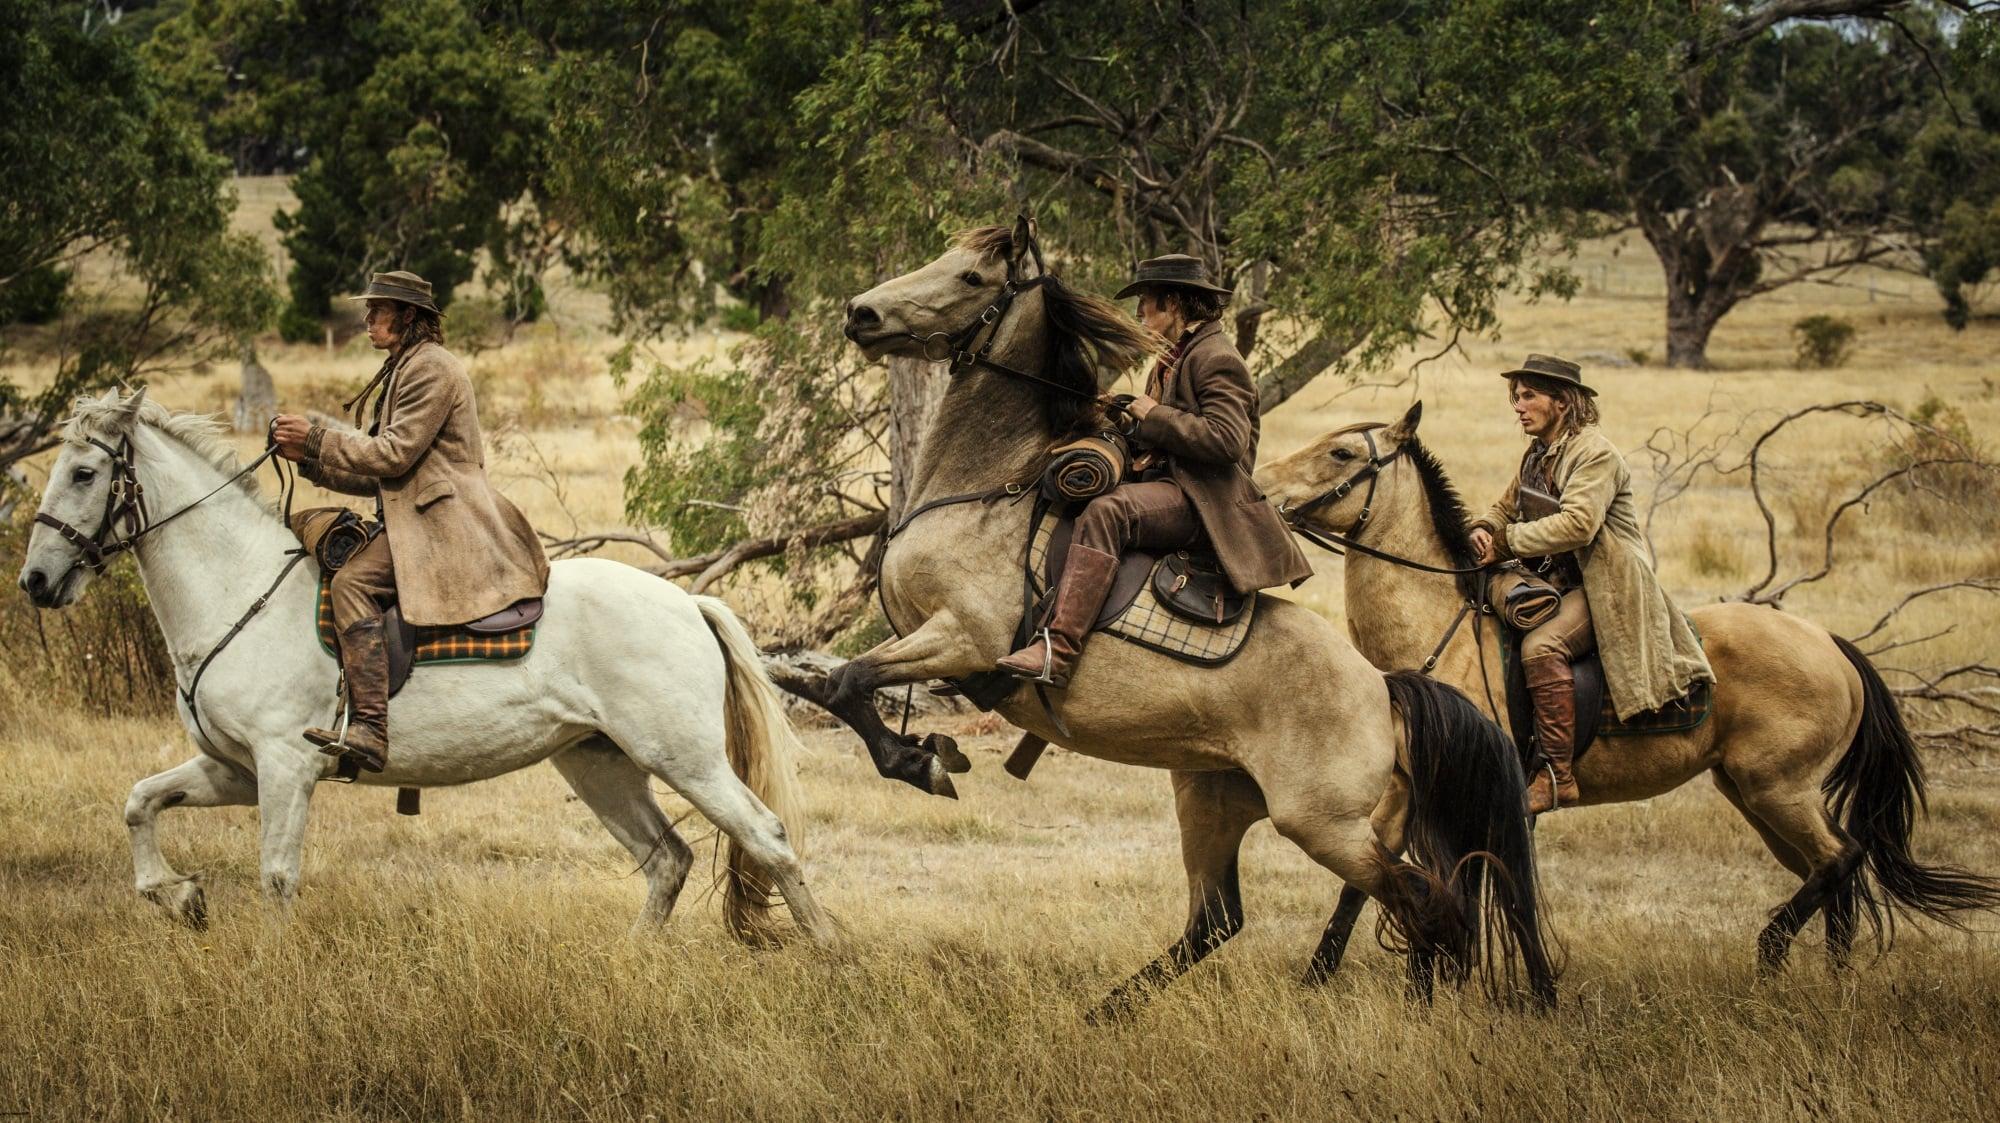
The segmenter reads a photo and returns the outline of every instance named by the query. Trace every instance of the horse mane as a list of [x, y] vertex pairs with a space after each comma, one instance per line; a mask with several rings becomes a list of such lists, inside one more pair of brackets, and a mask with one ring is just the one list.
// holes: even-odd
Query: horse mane
[[[1041, 287], [1051, 336], [1038, 373], [1054, 382], [1074, 388], [1090, 397], [1048, 393], [1044, 398], [1045, 413], [1054, 434], [1067, 434], [1098, 420], [1098, 408], [1092, 400], [1106, 382], [1162, 347], [1158, 336], [1126, 315], [1118, 305], [1100, 296], [1072, 289], [1052, 273], [1047, 273]], [[953, 237], [951, 245], [990, 258], [1010, 258], [1015, 252], [1012, 227], [997, 225], [963, 230]]]
[[[227, 428], [214, 416], [196, 413], [173, 411], [149, 397], [140, 403], [137, 421], [151, 426], [189, 449], [226, 475], [234, 475], [242, 468], [239, 459], [224, 437]], [[98, 398], [81, 397], [74, 402], [75, 412], [64, 424], [60, 439], [68, 443], [81, 444], [91, 435], [101, 436], [113, 431], [126, 406], [115, 389]], [[255, 479], [246, 474], [235, 482], [242, 491], [263, 505], [264, 499]]]
[[[1478, 553], [1472, 544], [1469, 524], [1470, 518], [1461, 495], [1449, 478], [1437, 457], [1417, 438], [1413, 436], [1403, 446], [1403, 451], [1416, 468], [1425, 493], [1435, 536], [1444, 549], [1453, 568], [1468, 568], [1478, 564]], [[1479, 576], [1460, 574], [1457, 579], [1467, 597], [1473, 597], [1478, 591], [1471, 585]]]

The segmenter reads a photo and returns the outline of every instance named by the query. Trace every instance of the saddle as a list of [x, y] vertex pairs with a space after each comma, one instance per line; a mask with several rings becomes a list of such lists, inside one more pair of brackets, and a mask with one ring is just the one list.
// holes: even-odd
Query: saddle
[[[522, 658], [531, 651], [544, 602], [539, 598], [531, 598], [471, 623], [449, 626], [414, 626], [403, 619], [399, 605], [391, 605], [384, 614], [384, 641], [389, 664], [389, 692], [392, 697], [404, 686], [417, 664], [456, 662], [504, 661]], [[322, 581], [317, 616], [317, 635], [323, 650], [338, 657], [338, 638], [332, 610], [330, 579]]]
[[[1111, 589], [1092, 628], [1193, 665], [1216, 666], [1230, 661], [1249, 639], [1260, 597], [1235, 593], [1212, 552], [1192, 547], [1168, 552], [1133, 550], [1122, 555]], [[1063, 573], [1074, 532], [1074, 510], [1038, 502], [1025, 551], [1023, 613], [1015, 635], [1015, 647], [1025, 645], [1051, 606], [1053, 592]], [[947, 692], [960, 694], [981, 710], [992, 710], [1022, 683], [1004, 672], [992, 670], [953, 681]]]
[[[1662, 734], [1695, 729], [1707, 720], [1712, 707], [1712, 683], [1698, 683], [1688, 694], [1656, 710], [1620, 720], [1611, 704], [1599, 654], [1595, 651], [1571, 663], [1576, 720], [1573, 760], [1579, 760], [1597, 738]], [[1533, 703], [1527, 689], [1518, 648], [1524, 633], [1503, 625], [1502, 642], [1505, 687], [1508, 705], [1510, 732], [1530, 773], [1538, 764], [1540, 752], [1535, 743]]]

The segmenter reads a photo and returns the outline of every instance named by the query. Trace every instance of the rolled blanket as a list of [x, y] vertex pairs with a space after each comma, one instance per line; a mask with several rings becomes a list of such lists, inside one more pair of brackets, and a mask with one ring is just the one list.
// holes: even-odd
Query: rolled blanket
[[1522, 633], [1530, 631], [1551, 619], [1560, 610], [1561, 592], [1556, 587], [1518, 565], [1510, 565], [1501, 569], [1491, 579], [1488, 591], [1489, 599], [1495, 610], [1510, 627]]
[[294, 512], [290, 520], [290, 527], [306, 549], [317, 561], [323, 574], [335, 572], [373, 537], [376, 529], [351, 510], [343, 507], [317, 507]]
[[1123, 435], [1111, 430], [1101, 430], [1051, 449], [1051, 460], [1041, 476], [1041, 487], [1046, 497], [1056, 501], [1085, 501], [1108, 492], [1122, 482], [1130, 462], [1129, 447]]

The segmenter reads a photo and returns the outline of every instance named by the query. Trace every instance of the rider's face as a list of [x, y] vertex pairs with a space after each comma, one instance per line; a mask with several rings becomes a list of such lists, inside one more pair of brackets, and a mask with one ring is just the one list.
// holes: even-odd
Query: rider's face
[[1516, 381], [1511, 390], [1511, 405], [1523, 430], [1529, 437], [1548, 441], [1559, 428], [1565, 406], [1556, 398], [1524, 381]]
[[385, 350], [393, 348], [398, 340], [396, 325], [398, 305], [391, 301], [368, 301], [364, 322], [371, 345], [375, 348]]
[[1138, 317], [1147, 328], [1167, 338], [1170, 342], [1176, 339], [1182, 326], [1178, 303], [1170, 298], [1163, 298], [1158, 293], [1146, 292], [1138, 297]]

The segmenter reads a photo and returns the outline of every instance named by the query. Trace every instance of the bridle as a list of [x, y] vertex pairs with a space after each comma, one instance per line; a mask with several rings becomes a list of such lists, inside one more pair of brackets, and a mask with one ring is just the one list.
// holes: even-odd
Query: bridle
[[941, 330], [924, 335], [906, 331], [901, 334], [917, 342], [926, 361], [948, 363], [947, 373], [956, 379], [976, 367], [983, 367], [1008, 377], [1035, 383], [1071, 395], [1095, 401], [1097, 393], [1061, 383], [998, 361], [990, 355], [1016, 297], [1055, 279], [1047, 270], [1038, 242], [1030, 231], [1027, 237], [1026, 253], [1036, 264], [1036, 276], [1024, 279], [1019, 275], [1020, 253], [1010, 253], [1006, 260], [1007, 278], [994, 300], [972, 319], [956, 331]]
[[[82, 439], [107, 454], [112, 464], [112, 481], [100, 525], [94, 533], [88, 534], [44, 511], [37, 511], [34, 522], [50, 527], [84, 555], [77, 564], [99, 574], [116, 555], [133, 550], [142, 538], [164, 527], [255, 470], [277, 453], [275, 442], [267, 442], [266, 451], [214, 489], [157, 522], [150, 522], [145, 507], [143, 486], [138, 480], [130, 434], [121, 436], [116, 448], [88, 435]], [[123, 525], [123, 536], [113, 537]]]
[[[1392, 554], [1356, 541], [1371, 519], [1376, 488], [1381, 472], [1404, 454], [1405, 444], [1382, 456], [1370, 428], [1361, 431], [1368, 448], [1367, 462], [1347, 479], [1294, 508], [1280, 504], [1277, 511], [1293, 533], [1338, 555], [1351, 550], [1409, 569], [1457, 577], [1483, 573], [1488, 567], [1483, 564], [1466, 567], [1441, 567]], [[1361, 511], [1347, 534], [1318, 530], [1305, 525], [1302, 519], [1346, 497], [1365, 481], [1367, 488]], [[1475, 642], [1479, 642], [1480, 617], [1491, 613], [1491, 607], [1485, 603], [1484, 581], [1478, 581], [1473, 594], [1464, 598], [1457, 614], [1422, 665], [1419, 673], [1430, 674], [1467, 616], [1474, 616]], [[1488, 704], [1495, 714], [1490, 688], [1487, 684]], [[1480, 660], [1482, 680], [1486, 674], [1483, 655]]]
[[[148, 521], [143, 498], [143, 488], [136, 475], [135, 458], [129, 434], [122, 436], [116, 449], [89, 435], [83, 439], [106, 453], [112, 460], [112, 484], [98, 531], [88, 535], [40, 510], [34, 521], [52, 528], [84, 555], [64, 576], [65, 581], [78, 564], [94, 573], [100, 573], [113, 557], [133, 550], [142, 538], [162, 528], [239, 481], [270, 459], [278, 475], [288, 526], [292, 495], [281, 461], [272, 460], [277, 451], [272, 422], [264, 452], [212, 490], [156, 522]], [[303, 548], [287, 551], [289, 558], [275, 579], [200, 662], [180, 696], [204, 742], [208, 740], [195, 695], [202, 677], [216, 658], [268, 604], [277, 589], [307, 555]], [[121, 537], [112, 538], [122, 523], [124, 529]]]

